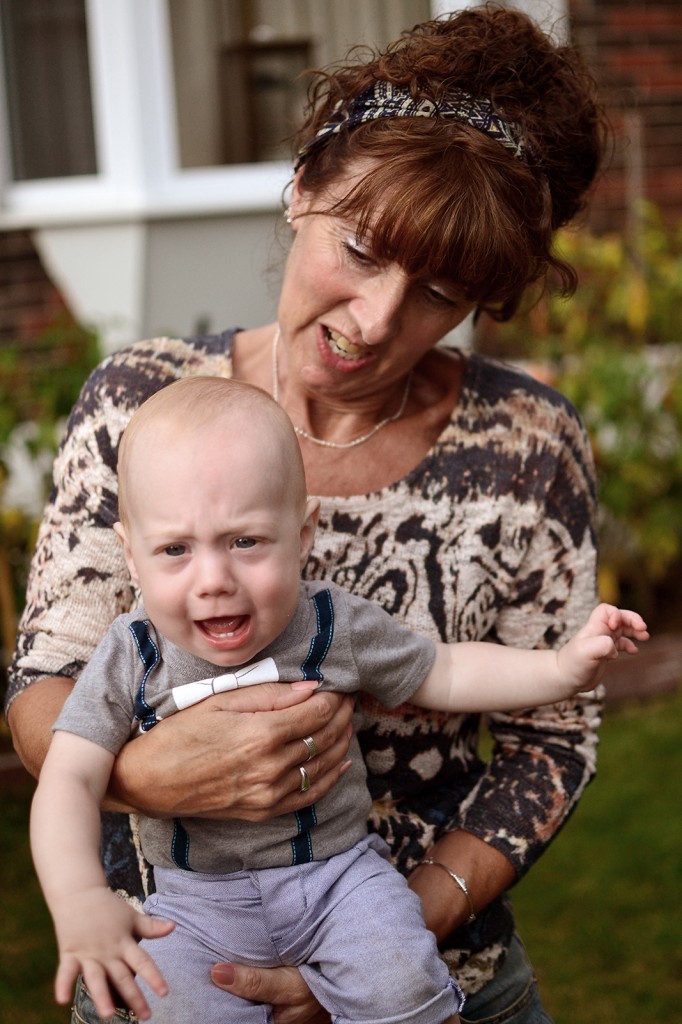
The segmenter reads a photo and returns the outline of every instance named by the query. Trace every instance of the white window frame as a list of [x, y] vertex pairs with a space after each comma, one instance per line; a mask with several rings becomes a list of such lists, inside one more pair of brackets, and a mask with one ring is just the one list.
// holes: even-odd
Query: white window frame
[[179, 167], [169, 18], [167, 0], [86, 0], [93, 110], [98, 170], [96, 175], [14, 182], [9, 177], [9, 159], [4, 158], [0, 226], [5, 227], [124, 219], [270, 210], [278, 207], [292, 168], [285, 162], [186, 169]]
[[[10, 179], [7, 128], [0, 144], [6, 150], [0, 162], [0, 228], [114, 221], [278, 210], [292, 168], [287, 161], [190, 169], [180, 167], [177, 135], [170, 24], [167, 0], [86, 0], [94, 125], [98, 171], [96, 175], [14, 182]], [[553, 9], [557, 16], [565, 9], [565, 0], [517, 0], [519, 7]], [[467, 5], [463, 0], [432, 0], [433, 16]]]

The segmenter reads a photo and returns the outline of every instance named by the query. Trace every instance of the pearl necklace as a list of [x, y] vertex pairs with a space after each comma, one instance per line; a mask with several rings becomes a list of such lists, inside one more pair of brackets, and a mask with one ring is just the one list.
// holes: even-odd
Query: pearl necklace
[[[400, 407], [396, 413], [383, 419], [369, 431], [349, 442], [340, 443], [324, 440], [316, 437], [294, 423], [294, 430], [298, 436], [321, 447], [336, 449], [348, 449], [356, 447], [366, 442], [387, 425], [400, 419], [405, 412], [412, 382], [412, 371], [407, 377]], [[273, 389], [274, 401], [279, 402], [278, 348], [281, 335], [280, 329], [278, 324], [273, 340], [272, 361]]]

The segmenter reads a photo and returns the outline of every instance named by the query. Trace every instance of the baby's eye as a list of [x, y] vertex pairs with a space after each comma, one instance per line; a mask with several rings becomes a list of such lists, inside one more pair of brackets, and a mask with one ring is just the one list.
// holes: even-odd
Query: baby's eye
[[164, 548], [164, 554], [170, 557], [177, 557], [181, 556], [186, 553], [186, 546], [181, 544], [172, 544]]
[[237, 549], [242, 550], [248, 549], [253, 547], [256, 543], [256, 539], [249, 537], [239, 537], [234, 541], [234, 545]]

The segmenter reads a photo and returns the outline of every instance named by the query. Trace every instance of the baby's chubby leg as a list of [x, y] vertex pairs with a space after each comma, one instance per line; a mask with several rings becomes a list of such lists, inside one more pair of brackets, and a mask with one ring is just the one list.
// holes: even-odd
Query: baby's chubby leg
[[216, 962], [227, 959], [252, 963], [261, 966], [275, 966], [278, 962], [263, 921], [260, 893], [249, 872], [215, 876], [165, 869], [155, 869], [157, 891], [144, 904], [147, 913], [175, 921], [175, 930], [163, 939], [145, 942], [144, 947], [157, 963], [169, 986], [169, 995], [160, 999], [141, 984], [152, 1011], [152, 1019], [168, 1024], [185, 1024], [198, 1019], [204, 1024], [264, 1024], [273, 1020], [270, 1007], [257, 1004], [220, 989], [212, 983], [210, 973]]
[[169, 985], [169, 994], [162, 998], [157, 996], [140, 981], [140, 986], [143, 990], [152, 1012], [152, 1021], [161, 1021], [165, 1024], [187, 1024], [191, 1021], [201, 1021], [205, 1024], [263, 1024], [264, 1020], [273, 1021], [265, 1007], [252, 1003], [219, 989], [211, 982], [210, 971], [216, 960], [216, 954], [195, 936], [176, 927], [171, 943], [164, 940], [146, 943], [147, 951], [154, 957]]
[[409, 889], [405, 880], [389, 863], [387, 846], [378, 836], [369, 836], [351, 850], [326, 862], [330, 867], [344, 861], [346, 866], [330, 887], [326, 884], [324, 863], [319, 864], [320, 871], [304, 877], [306, 903], [317, 903], [315, 936], [310, 936], [305, 961], [299, 968], [311, 991], [330, 1012], [336, 1024], [373, 1024], [378, 1021], [389, 1021], [393, 1024], [456, 1024], [464, 998], [439, 955], [435, 936], [425, 927], [419, 898]]
[[[424, 927], [420, 901], [388, 860], [388, 848], [378, 836], [370, 836], [345, 853], [320, 862], [228, 876], [192, 876], [185, 872], [157, 872], [157, 893], [144, 904], [147, 911], [177, 922], [171, 935], [145, 944], [169, 983], [170, 994], [162, 1000], [145, 990], [154, 1018], [169, 1024], [183, 1024], [199, 1017], [204, 1024], [261, 1024], [272, 1021], [271, 1007], [246, 1001], [212, 984], [209, 971], [220, 960], [265, 967], [286, 964], [297, 966], [313, 993], [339, 1024], [373, 1024], [378, 1020], [395, 1024], [457, 1024], [463, 996], [439, 955], [434, 935]], [[258, 884], [249, 884], [254, 873]]]

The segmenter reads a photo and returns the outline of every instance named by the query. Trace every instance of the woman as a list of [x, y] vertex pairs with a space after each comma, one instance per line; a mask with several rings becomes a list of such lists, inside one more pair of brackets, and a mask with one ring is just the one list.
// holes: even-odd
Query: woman
[[[570, 291], [574, 274], [551, 250], [552, 233], [580, 210], [599, 166], [604, 126], [590, 79], [573, 51], [554, 46], [523, 14], [490, 6], [419, 26], [374, 60], [340, 67], [319, 78], [303, 130], [287, 216], [292, 233], [276, 324], [185, 341], [158, 338], [115, 354], [92, 375], [72, 415], [34, 563], [9, 697], [14, 742], [29, 768], [38, 771], [63, 696], [113, 617], [135, 601], [111, 525], [116, 518], [115, 465], [117, 442], [132, 412], [149, 394], [178, 377], [194, 373], [232, 375], [271, 391], [296, 425], [311, 492], [322, 497], [320, 529], [307, 571], [377, 601], [417, 630], [442, 640], [483, 639], [521, 646], [556, 646], [585, 619], [595, 600], [594, 481], [588, 443], [575, 411], [555, 392], [502, 365], [436, 345], [473, 310], [501, 319], [511, 316], [527, 288], [555, 270]], [[390, 843], [396, 863], [419, 896], [448, 966], [469, 995], [462, 1020], [547, 1022], [505, 893], [541, 853], [569, 815], [594, 771], [598, 701], [583, 699], [514, 715], [491, 716], [495, 748], [489, 765], [478, 758], [479, 719], [423, 713], [409, 706], [392, 713], [363, 700], [357, 725], [375, 801], [372, 824]], [[323, 694], [294, 709], [291, 694], [275, 686], [258, 694], [223, 695], [167, 722], [127, 747], [118, 761], [112, 808], [257, 819], [301, 808], [331, 787], [344, 765], [350, 709]], [[313, 1020], [319, 1012], [294, 969], [261, 972], [236, 965], [218, 965], [213, 980], [239, 994], [274, 1004], [277, 1024]], [[118, 816], [110, 820], [106, 860], [111, 885], [139, 897], [142, 887], [130, 855], [130, 834]], [[313, 788], [301, 795], [299, 768], [312, 738], [320, 754], [306, 764]], [[154, 757], [136, 755], [139, 742], [155, 743]], [[94, 1020], [81, 993], [78, 1019]], [[215, 754], [205, 755], [208, 732]]]

